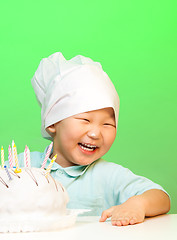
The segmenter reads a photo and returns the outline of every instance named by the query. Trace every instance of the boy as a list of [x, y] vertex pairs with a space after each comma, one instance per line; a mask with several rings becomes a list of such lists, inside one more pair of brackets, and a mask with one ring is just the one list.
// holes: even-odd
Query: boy
[[[32, 80], [32, 84], [38, 101], [41, 107], [42, 131], [42, 136], [53, 141], [53, 150], [50, 159], [57, 153], [57, 159], [53, 166], [51, 174], [61, 182], [67, 190], [70, 198], [68, 208], [84, 208], [91, 209], [90, 215], [101, 215], [100, 221], [104, 222], [107, 218], [111, 217], [112, 225], [123, 226], [142, 222], [146, 216], [153, 216], [168, 212], [170, 208], [170, 201], [168, 196], [162, 187], [143, 177], [137, 176], [127, 169], [117, 164], [106, 162], [101, 158], [110, 148], [116, 136], [118, 122], [119, 104], [119, 98], [115, 89], [107, 74], [102, 69], [100, 64], [82, 56], [76, 56], [67, 62], [61, 53], [56, 53], [42, 60]], [[36, 167], [40, 167], [44, 158], [44, 154], [35, 152], [31, 154], [31, 159]]]

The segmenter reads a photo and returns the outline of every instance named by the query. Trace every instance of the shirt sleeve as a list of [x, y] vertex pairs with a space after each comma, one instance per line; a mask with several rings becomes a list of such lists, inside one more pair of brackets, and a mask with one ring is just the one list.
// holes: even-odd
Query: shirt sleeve
[[146, 178], [145, 177], [136, 175], [128, 169], [121, 166], [117, 164], [112, 163], [108, 163], [109, 167], [107, 165], [107, 173], [109, 173], [109, 177], [107, 179], [107, 187], [110, 191], [109, 193], [114, 201], [114, 205], [118, 205], [123, 203], [133, 196], [142, 194], [144, 192], [151, 189], [158, 189], [163, 191], [168, 194], [161, 186]]

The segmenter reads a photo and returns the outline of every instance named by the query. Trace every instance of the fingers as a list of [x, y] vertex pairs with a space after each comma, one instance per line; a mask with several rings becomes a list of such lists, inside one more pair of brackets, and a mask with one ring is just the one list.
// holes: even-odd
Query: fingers
[[102, 213], [101, 217], [99, 221], [101, 222], [105, 222], [107, 218], [111, 217], [111, 222], [113, 226], [123, 226], [132, 225], [143, 222], [145, 217], [145, 215], [143, 211], [134, 210], [130, 209], [126, 209], [120, 205], [118, 206], [114, 206], [102, 212]]
[[126, 218], [121, 218], [113, 219], [112, 217], [111, 222], [113, 226], [122, 226], [133, 225], [139, 222], [137, 220], [134, 216], [134, 218], [124, 217]]
[[[136, 217], [131, 217], [133, 218], [127, 217], [116, 217], [118, 218], [112, 217], [111, 220], [112, 225], [115, 226], [122, 226], [133, 225], [137, 223], [138, 223], [138, 221]], [[110, 209], [103, 211], [103, 212], [99, 221], [101, 222], [105, 222], [107, 218], [108, 218], [112, 216], [112, 210], [110, 207]]]
[[102, 212], [102, 213], [101, 217], [99, 221], [102, 222], [106, 221], [106, 219], [112, 216], [112, 212], [113, 210], [114, 209], [110, 208], [106, 210]]
[[139, 222], [137, 220], [136, 218], [133, 218], [130, 220], [130, 224], [133, 225]]

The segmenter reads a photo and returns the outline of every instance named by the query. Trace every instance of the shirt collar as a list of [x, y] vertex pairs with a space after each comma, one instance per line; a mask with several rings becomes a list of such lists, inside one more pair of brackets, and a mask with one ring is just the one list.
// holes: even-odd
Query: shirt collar
[[[59, 170], [59, 169], [63, 171], [68, 175], [71, 177], [77, 177], [83, 175], [87, 169], [88, 169], [90, 165], [80, 165], [72, 166], [64, 168], [57, 163], [55, 161], [52, 166], [51, 171], [55, 171]], [[50, 157], [49, 159], [48, 157], [46, 164], [44, 168], [45, 169], [47, 168], [51, 161]], [[44, 159], [48, 148], [47, 146], [43, 154], [43, 159]], [[53, 149], [52, 150], [53, 152]]]

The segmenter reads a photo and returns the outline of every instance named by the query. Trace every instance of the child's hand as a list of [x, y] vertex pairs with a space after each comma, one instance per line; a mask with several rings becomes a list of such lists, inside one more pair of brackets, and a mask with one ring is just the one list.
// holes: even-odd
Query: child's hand
[[112, 225], [123, 226], [127, 226], [125, 225], [140, 223], [144, 221], [145, 216], [154, 216], [166, 213], [170, 210], [170, 199], [169, 197], [164, 191], [156, 189], [152, 189], [142, 193], [144, 194], [134, 196], [128, 199], [127, 201], [120, 205], [116, 206], [114, 206], [104, 211], [103, 211], [102, 215], [100, 219], [100, 222], [104, 222], [107, 218], [111, 217]]
[[102, 215], [100, 219], [100, 222], [104, 222], [107, 218], [111, 217], [111, 219], [112, 225], [117, 226], [126, 226], [130, 224], [134, 224], [143, 222], [145, 217], [145, 210], [143, 204], [142, 205], [140, 200], [139, 202], [139, 196], [134, 196], [126, 201], [126, 202], [120, 205], [116, 206], [114, 206], [104, 211], [103, 211]]

